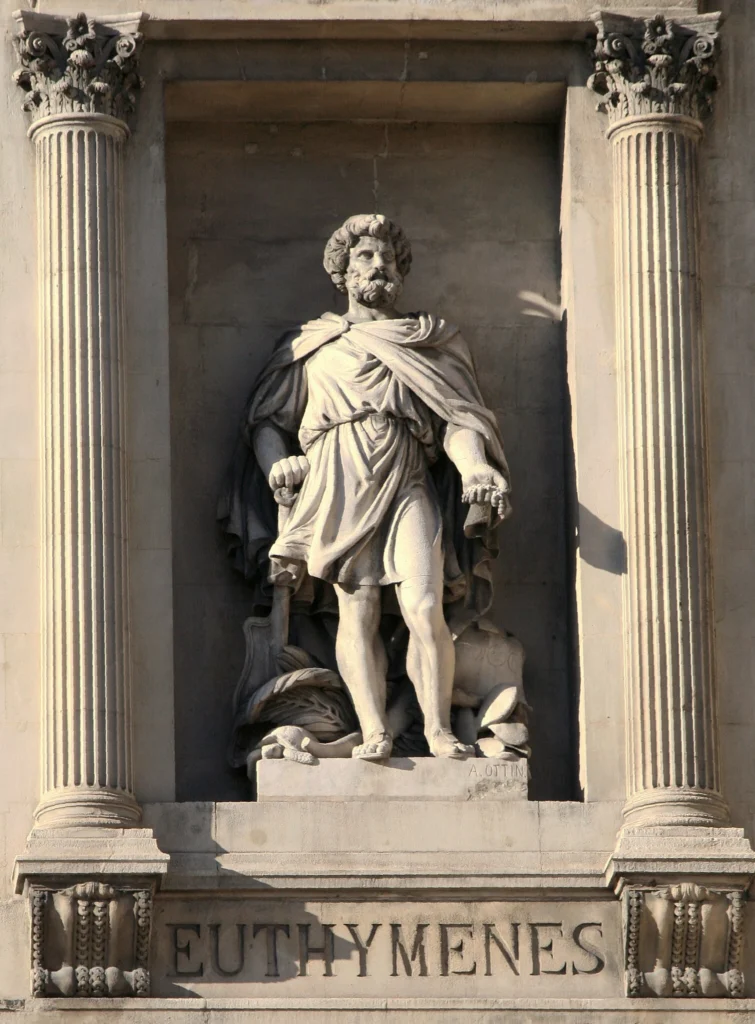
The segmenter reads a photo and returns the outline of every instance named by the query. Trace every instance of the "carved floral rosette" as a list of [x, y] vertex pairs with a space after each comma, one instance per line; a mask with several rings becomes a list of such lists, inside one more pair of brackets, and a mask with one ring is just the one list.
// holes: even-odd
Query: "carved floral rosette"
[[15, 44], [21, 67], [14, 73], [14, 80], [26, 93], [24, 109], [32, 113], [35, 120], [52, 115], [84, 113], [109, 115], [124, 121], [135, 110], [137, 92], [144, 85], [138, 74], [138, 64], [143, 38], [140, 32], [120, 32], [98, 23], [82, 14], [65, 20], [66, 30], [58, 34], [26, 28], [16, 37]]
[[617, 15], [603, 15], [596, 19], [598, 33], [592, 55], [596, 69], [588, 81], [588, 87], [602, 97], [597, 108], [608, 114], [612, 123], [628, 117], [658, 114], [676, 114], [700, 120], [710, 110], [717, 83], [713, 68], [717, 53], [717, 19], [701, 17], [683, 25], [660, 15], [643, 21]]
[[742, 970], [742, 951], [744, 936], [745, 893], [741, 890], [713, 889], [688, 881], [661, 887], [629, 886], [623, 892], [626, 994], [631, 997], [651, 996], [670, 997], [726, 997], [741, 998], [744, 994], [744, 980]]
[[33, 997], [64, 996], [90, 997], [148, 996], [150, 988], [149, 955], [153, 900], [152, 888], [116, 888], [100, 881], [89, 881], [59, 891], [35, 884], [30, 889], [32, 943], [31, 988]]

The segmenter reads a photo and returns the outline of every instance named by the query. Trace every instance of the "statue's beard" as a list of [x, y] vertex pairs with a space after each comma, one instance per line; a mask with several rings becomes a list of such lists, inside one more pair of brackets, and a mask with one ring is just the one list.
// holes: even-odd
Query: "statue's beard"
[[379, 278], [360, 279], [352, 283], [353, 292], [360, 303], [371, 308], [378, 308], [384, 306], [393, 306], [397, 300], [402, 290], [402, 282], [398, 279]]

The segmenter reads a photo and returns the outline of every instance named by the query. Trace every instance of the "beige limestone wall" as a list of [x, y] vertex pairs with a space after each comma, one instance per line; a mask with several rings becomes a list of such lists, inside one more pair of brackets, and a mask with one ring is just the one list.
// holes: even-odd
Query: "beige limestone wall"
[[502, 551], [495, 571], [499, 590], [492, 617], [521, 638], [527, 652], [526, 687], [533, 708], [533, 796], [563, 800], [572, 794], [572, 771], [566, 640], [566, 562], [564, 548], [564, 349], [559, 317], [559, 161], [556, 125], [407, 125], [330, 123], [303, 125], [283, 124], [169, 125], [167, 148], [171, 308], [171, 354], [177, 793], [183, 799], [220, 799], [244, 792], [223, 771], [230, 693], [244, 656], [240, 626], [250, 609], [248, 592], [226, 563], [213, 520], [215, 502], [250, 385], [277, 336], [287, 326], [343, 304], [321, 268], [323, 242], [348, 214], [377, 209], [402, 222], [413, 242], [415, 258], [402, 306], [437, 312], [459, 323], [472, 348], [486, 399], [499, 417], [514, 479], [516, 515], [501, 533]]
[[[0, 149], [0, 365], [0, 780], [0, 897], [9, 894], [12, 860], [30, 828], [31, 812], [39, 794], [39, 679], [40, 633], [38, 368], [34, 151], [26, 136], [27, 124], [13, 87], [4, 85], [0, 91], [0, 119], [3, 125]], [[9, 83], [15, 65], [11, 42], [11, 3], [1, 5], [0, 81]]]
[[175, 799], [173, 703], [173, 635], [170, 476], [170, 414], [168, 281], [164, 147], [165, 128], [162, 90], [157, 84], [164, 59], [158, 48], [146, 48], [140, 67], [145, 79], [157, 87], [142, 90], [137, 117], [125, 152], [126, 294], [127, 441], [129, 455], [131, 635], [135, 791], [140, 801]]
[[[0, 995], [26, 994], [14, 979], [27, 976], [26, 909], [23, 900], [12, 897], [11, 873], [14, 856], [23, 847], [39, 792], [39, 687], [40, 633], [38, 368], [34, 152], [26, 137], [27, 125], [13, 86], [0, 87], [0, 121], [3, 127], [0, 148], [0, 410]], [[11, 2], [1, 3], [0, 82], [9, 83], [15, 60], [11, 44]]]
[[568, 91], [564, 123], [562, 209], [561, 213], [564, 323], [567, 349], [567, 425], [571, 438], [567, 470], [573, 501], [568, 514], [567, 532], [574, 585], [570, 600], [571, 627], [574, 645], [574, 686], [578, 693], [579, 783], [585, 801], [622, 800], [625, 793], [622, 582], [626, 566], [626, 545], [621, 529], [619, 439], [614, 313], [612, 176], [610, 154], [592, 96], [583, 86], [587, 68], [574, 66]]
[[702, 273], [708, 379], [713, 556], [723, 785], [735, 822], [746, 827], [751, 837], [755, 828], [755, 662], [755, 386], [755, 202], [752, 183], [755, 178], [755, 126], [753, 100], [755, 81], [752, 52], [755, 41], [755, 6], [748, 0], [730, 0], [708, 8], [724, 11], [720, 72], [721, 81], [714, 114], [702, 149]]

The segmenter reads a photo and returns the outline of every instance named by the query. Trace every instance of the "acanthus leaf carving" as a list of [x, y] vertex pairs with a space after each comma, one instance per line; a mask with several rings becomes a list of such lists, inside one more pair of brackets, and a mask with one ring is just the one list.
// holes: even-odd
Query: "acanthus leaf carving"
[[598, 109], [608, 114], [612, 123], [627, 117], [658, 114], [677, 114], [699, 120], [710, 111], [717, 81], [714, 71], [718, 43], [717, 16], [703, 16], [681, 24], [661, 14], [644, 20], [616, 15], [601, 14], [595, 18], [598, 33], [592, 54], [595, 70], [588, 80], [588, 87], [601, 97]]
[[14, 73], [14, 81], [26, 94], [23, 106], [36, 120], [50, 115], [81, 113], [105, 114], [125, 121], [135, 108], [137, 94], [144, 84], [137, 71], [143, 40], [141, 32], [122, 32], [99, 23], [81, 13], [60, 23], [60, 31], [43, 31], [34, 27], [24, 27], [15, 40], [16, 50], [21, 67]]

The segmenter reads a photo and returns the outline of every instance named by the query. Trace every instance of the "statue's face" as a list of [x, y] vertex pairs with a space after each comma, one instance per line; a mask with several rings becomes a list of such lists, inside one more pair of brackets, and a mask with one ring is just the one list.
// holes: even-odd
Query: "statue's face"
[[397, 268], [395, 254], [392, 242], [366, 236], [359, 239], [350, 252], [350, 258], [346, 276], [346, 285], [349, 295], [362, 304], [372, 308], [394, 305], [402, 289], [403, 279]]

